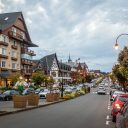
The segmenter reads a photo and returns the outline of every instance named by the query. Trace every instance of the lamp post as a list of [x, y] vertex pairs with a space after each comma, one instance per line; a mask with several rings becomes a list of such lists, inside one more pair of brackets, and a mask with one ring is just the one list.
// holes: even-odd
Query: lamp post
[[61, 87], [61, 98], [63, 98], [63, 89], [64, 91], [63, 84], [63, 78], [62, 76]]
[[118, 40], [121, 36], [126, 35], [128, 36], [128, 34], [126, 33], [122, 33], [124, 34], [120, 34], [116, 39], [116, 42], [114, 46], [114, 47], [117, 51], [119, 47]]

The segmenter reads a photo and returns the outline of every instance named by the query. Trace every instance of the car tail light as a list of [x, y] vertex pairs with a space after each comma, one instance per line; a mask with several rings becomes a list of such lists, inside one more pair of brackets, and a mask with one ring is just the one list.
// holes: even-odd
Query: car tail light
[[117, 109], [121, 109], [120, 105], [119, 104], [115, 104], [115, 106]]

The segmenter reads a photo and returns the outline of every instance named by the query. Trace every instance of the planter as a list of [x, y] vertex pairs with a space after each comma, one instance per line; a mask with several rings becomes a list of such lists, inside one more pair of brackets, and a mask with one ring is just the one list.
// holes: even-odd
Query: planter
[[54, 100], [54, 94], [52, 93], [48, 93], [46, 96], [46, 101], [49, 102], [53, 102]]
[[27, 102], [27, 96], [14, 95], [13, 98], [13, 102], [14, 108], [26, 108]]
[[55, 93], [53, 94], [54, 98], [54, 101], [59, 101], [60, 95], [59, 93]]
[[31, 106], [38, 106], [39, 102], [39, 96], [35, 94], [29, 94], [27, 98], [28, 100], [28, 105]]

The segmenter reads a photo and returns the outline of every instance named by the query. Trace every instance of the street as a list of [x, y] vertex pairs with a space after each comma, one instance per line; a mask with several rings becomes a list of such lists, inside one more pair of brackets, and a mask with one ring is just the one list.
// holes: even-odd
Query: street
[[44, 127], [45, 128], [90, 128], [112, 128], [113, 126], [112, 122], [107, 121], [107, 118], [109, 114], [110, 116], [110, 112], [108, 109], [109, 95], [98, 95], [95, 93], [93, 93], [94, 89], [90, 94], [85, 95], [72, 100], [67, 101], [53, 105], [45, 107], [24, 112], [6, 116], [0, 117], [0, 124], [1, 128], [33, 128], [35, 127], [40, 128]]

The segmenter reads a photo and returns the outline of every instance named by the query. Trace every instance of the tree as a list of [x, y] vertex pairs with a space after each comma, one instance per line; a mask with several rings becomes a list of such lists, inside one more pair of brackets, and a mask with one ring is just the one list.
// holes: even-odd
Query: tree
[[128, 47], [124, 47], [124, 49], [119, 53], [118, 60], [119, 63], [126, 68], [128, 68]]
[[35, 84], [36, 85], [41, 85], [44, 81], [45, 83], [45, 74], [43, 72], [39, 71], [35, 72], [32, 74], [32, 80]]
[[120, 84], [123, 85], [125, 91], [126, 86], [128, 86], [128, 47], [124, 47], [124, 49], [119, 53], [118, 60], [119, 64], [114, 65], [113, 69], [113, 73], [116, 77]]
[[13, 85], [20, 79], [18, 78], [22, 75], [19, 73], [17, 73], [12, 75], [8, 78], [10, 78], [12, 83], [13, 83]]

